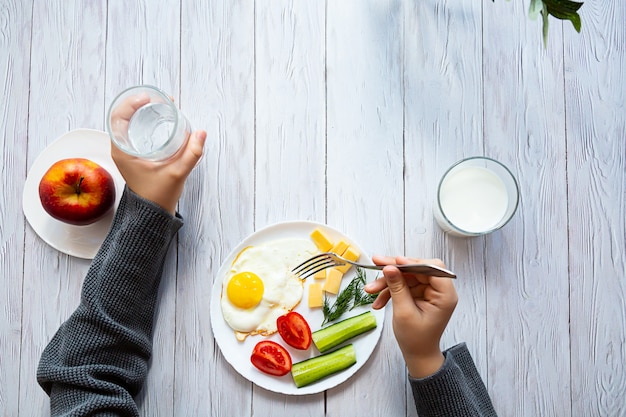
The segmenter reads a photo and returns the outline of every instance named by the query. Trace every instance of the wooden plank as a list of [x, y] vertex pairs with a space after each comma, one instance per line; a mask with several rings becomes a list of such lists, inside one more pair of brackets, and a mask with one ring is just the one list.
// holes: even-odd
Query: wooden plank
[[253, 2], [207, 1], [182, 1], [181, 76], [181, 106], [193, 125], [208, 132], [204, 157], [187, 182], [179, 207], [186, 223], [179, 235], [179, 278], [176, 291], [176, 346], [175, 407], [173, 415], [181, 416], [202, 415], [249, 416], [252, 409], [252, 384], [239, 375], [224, 359], [212, 335], [209, 309], [213, 283], [221, 264], [235, 246], [254, 230], [254, 6]]
[[[112, 2], [108, 4], [107, 14], [106, 71], [106, 110], [116, 95], [124, 89], [137, 84], [149, 84], [157, 86], [178, 100], [180, 84], [180, 0], [169, 0], [156, 2]], [[153, 333], [153, 353], [149, 374], [143, 389], [136, 399], [143, 416], [168, 416], [173, 414], [175, 362], [176, 301], [175, 294], [177, 277], [176, 260], [176, 244], [174, 243], [168, 254], [163, 272]]]
[[[443, 4], [435, 8], [431, 2], [417, 2], [405, 11], [404, 79], [405, 181], [405, 243], [407, 255], [422, 258], [440, 257], [459, 277], [455, 282], [459, 301], [448, 327], [442, 339], [441, 348], [446, 349], [461, 342], [466, 342], [483, 379], [487, 378], [486, 322], [487, 318], [484, 264], [484, 239], [451, 237], [443, 234], [433, 218], [433, 207], [440, 178], [449, 166], [462, 158], [482, 154], [483, 142], [483, 126], [482, 39], [480, 35], [482, 28], [481, 3], [470, 0]], [[407, 386], [408, 414], [415, 415], [412, 392]]]
[[[358, 243], [369, 253], [403, 253], [403, 216], [404, 210], [403, 187], [402, 64], [403, 26], [402, 3], [398, 1], [357, 1], [329, 2], [327, 14], [327, 77], [328, 223], [344, 232]], [[363, 368], [343, 384], [327, 392], [327, 415], [371, 415], [373, 409], [388, 415], [404, 415], [406, 407], [406, 370], [391, 330], [390, 313], [387, 318], [379, 344]], [[384, 389], [376, 389], [377, 381], [384, 381]]]
[[[308, 220], [325, 221], [326, 120], [325, 115], [325, 1], [321, 0], [303, 2], [291, 0], [259, 2], [256, 7], [255, 34], [256, 133], [255, 138], [256, 159], [255, 164], [255, 225], [257, 230], [269, 224], [290, 220]], [[263, 414], [274, 416], [324, 415], [324, 393], [304, 396], [288, 396], [253, 387], [253, 415], [261, 409]]]
[[548, 46], [544, 49], [539, 21], [530, 21], [527, 16], [527, 4], [497, 2], [484, 5], [483, 34], [484, 50], [484, 121], [485, 153], [507, 165], [517, 177], [520, 185], [521, 201], [515, 217], [501, 230], [485, 238], [485, 265], [487, 288], [488, 384], [497, 411], [514, 416], [539, 415], [569, 416], [571, 410], [563, 406], [570, 401], [569, 375], [570, 371], [568, 327], [569, 323], [567, 227], [567, 192], [565, 184], [566, 163], [562, 47], [562, 39], [557, 22], [552, 21]]
[[564, 25], [565, 49], [565, 89], [567, 122], [569, 249], [571, 306], [571, 379], [572, 415], [589, 415], [626, 416], [624, 397], [626, 386], [626, 287], [624, 283], [626, 268], [626, 137], [625, 87], [626, 61], [626, 9], [623, 3], [601, 1], [585, 3], [580, 12], [582, 19], [582, 34], [577, 34], [568, 22]]
[[0, 250], [1, 254], [0, 269], [0, 276], [3, 280], [0, 286], [0, 303], [2, 310], [0, 317], [0, 382], [0, 409], [4, 415], [19, 415], [20, 364], [22, 331], [22, 317], [24, 310], [22, 299], [22, 288], [24, 280], [24, 262], [25, 220], [22, 214], [22, 196], [27, 167], [28, 111], [28, 77], [23, 75], [29, 73], [30, 65], [30, 55], [23, 52], [30, 49], [32, 18], [32, 8], [23, 2], [5, 3], [0, 9], [0, 76], [3, 94], [6, 99], [0, 105], [0, 129], [3, 145], [0, 150], [0, 154], [3, 176], [2, 197], [0, 201]]
[[[62, 3], [35, 2], [33, 8], [30, 83], [30, 95], [28, 115], [28, 167], [32, 166], [34, 159], [56, 138], [75, 128], [100, 126], [104, 111], [103, 104], [103, 58], [100, 53], [104, 48], [105, 36], [105, 12], [100, 3], [73, 1]], [[23, 313], [21, 368], [19, 401], [21, 414], [46, 415], [49, 408], [49, 400], [36, 381], [36, 370], [41, 352], [64, 320], [68, 317], [79, 303], [80, 285], [89, 265], [88, 261], [70, 257], [46, 245], [29, 226], [26, 230], [25, 253], [23, 299], [28, 301], [28, 306]]]
[[320, 0], [301, 3], [291, 0], [259, 4], [256, 10], [256, 167], [256, 227], [288, 219], [325, 221], [325, 131], [326, 127], [325, 110], [325, 32], [325, 2]]

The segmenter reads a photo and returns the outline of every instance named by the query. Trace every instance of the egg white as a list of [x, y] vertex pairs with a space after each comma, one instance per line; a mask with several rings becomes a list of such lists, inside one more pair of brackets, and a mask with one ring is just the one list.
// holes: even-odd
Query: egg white
[[[224, 319], [227, 323], [236, 333], [238, 339], [243, 340], [246, 336], [258, 334], [265, 336], [277, 332], [276, 319], [280, 316], [290, 311], [300, 303], [303, 295], [303, 281], [291, 272], [294, 267], [318, 253], [316, 246], [311, 240], [298, 238], [287, 238], [268, 242], [255, 246], [247, 247], [237, 255], [229, 271], [223, 279], [221, 299], [221, 307]], [[264, 289], [263, 295], [259, 304], [251, 308], [246, 309], [240, 308], [232, 304], [227, 295], [226, 289], [233, 276], [241, 272], [251, 272], [255, 274], [263, 281]]]

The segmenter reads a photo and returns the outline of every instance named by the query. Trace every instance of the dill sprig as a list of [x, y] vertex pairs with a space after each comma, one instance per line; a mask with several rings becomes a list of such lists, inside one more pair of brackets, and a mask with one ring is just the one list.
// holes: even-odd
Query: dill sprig
[[364, 287], [366, 283], [366, 275], [362, 268], [357, 268], [356, 273], [356, 277], [352, 280], [355, 281], [354, 296], [353, 304], [350, 310], [360, 306], [372, 304], [378, 295], [378, 293], [374, 294], [371, 294], [364, 291]]
[[356, 267], [356, 275], [344, 289], [339, 294], [332, 305], [327, 295], [325, 295], [322, 308], [324, 318], [322, 326], [338, 319], [345, 313], [357, 307], [371, 304], [376, 298], [378, 294], [368, 294], [363, 289], [366, 283], [366, 274], [363, 269]]

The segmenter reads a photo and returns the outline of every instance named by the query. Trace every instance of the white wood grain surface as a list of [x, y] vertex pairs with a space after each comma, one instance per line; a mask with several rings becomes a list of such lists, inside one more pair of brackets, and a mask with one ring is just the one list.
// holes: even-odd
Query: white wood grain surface
[[[569, 23], [551, 19], [548, 45], [543, 47], [540, 22], [527, 19], [527, 2], [371, 0], [279, 0], [275, 1], [173, 0], [154, 2], [18, 1], [0, 0], [0, 70], [4, 100], [0, 105], [2, 196], [0, 203], [0, 416], [49, 416], [48, 400], [34, 378], [39, 355], [56, 330], [76, 307], [89, 262], [63, 254], [44, 243], [21, 214], [22, 186], [35, 159], [55, 138], [77, 127], [103, 129], [106, 106], [121, 89], [140, 83], [155, 84], [172, 94], [193, 125], [209, 132], [204, 158], [189, 180], [178, 208], [186, 222], [168, 256], [156, 319], [153, 357], [148, 380], [137, 400], [144, 416], [416, 416], [402, 359], [394, 340], [388, 311], [382, 338], [370, 361], [351, 379], [328, 392], [306, 396], [287, 396], [266, 391], [241, 377], [225, 362], [213, 338], [207, 307], [216, 273], [229, 251], [249, 234], [269, 224], [289, 220], [318, 220], [343, 231], [371, 254], [405, 254], [421, 258], [440, 257], [459, 275], [456, 285], [461, 300], [441, 343], [443, 348], [466, 341], [500, 416], [626, 416], [626, 283], [626, 25], [626, 4], [605, 0], [587, 0], [581, 10], [582, 34], [577, 34]], [[521, 200], [517, 214], [505, 228], [486, 237], [468, 239], [445, 236], [431, 217], [438, 177], [456, 160], [473, 155], [488, 155], [508, 165], [520, 180]]]

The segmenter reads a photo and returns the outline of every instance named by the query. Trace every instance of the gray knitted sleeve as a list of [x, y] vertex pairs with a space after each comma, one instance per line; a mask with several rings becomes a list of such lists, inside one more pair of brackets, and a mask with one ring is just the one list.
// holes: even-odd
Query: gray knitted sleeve
[[485, 386], [477, 370], [465, 343], [461, 343], [444, 352], [445, 358], [444, 364], [440, 370], [431, 376], [421, 379], [409, 378], [418, 414], [421, 417], [485, 416], [497, 416]]
[[37, 373], [37, 381], [49, 396], [52, 416], [115, 415], [139, 415], [133, 398], [140, 390], [146, 377], [151, 354], [153, 317], [164, 261], [170, 244], [182, 224], [182, 218], [175, 217], [156, 205], [143, 199], [126, 188], [108, 234], [92, 263], [83, 284], [80, 305], [60, 328], [42, 353]]

